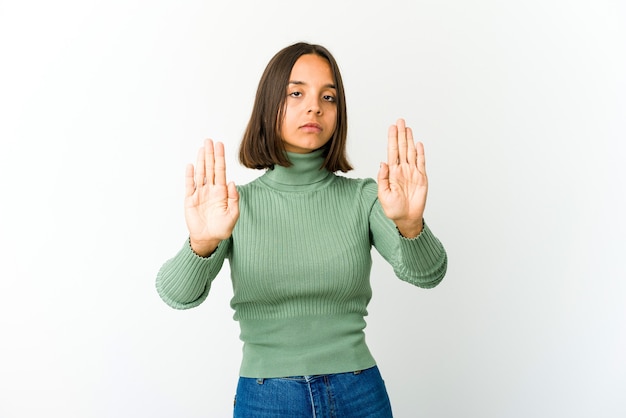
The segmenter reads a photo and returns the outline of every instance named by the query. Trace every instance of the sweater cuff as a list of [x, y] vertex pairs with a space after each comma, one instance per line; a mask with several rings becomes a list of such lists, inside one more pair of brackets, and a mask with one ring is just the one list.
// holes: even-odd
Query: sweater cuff
[[444, 248], [440, 241], [433, 234], [426, 223], [424, 222], [423, 228], [420, 234], [413, 238], [406, 238], [400, 234], [400, 248], [403, 259], [403, 261], [409, 269], [418, 271], [431, 272], [441, 269], [443, 260], [446, 258], [446, 253]]

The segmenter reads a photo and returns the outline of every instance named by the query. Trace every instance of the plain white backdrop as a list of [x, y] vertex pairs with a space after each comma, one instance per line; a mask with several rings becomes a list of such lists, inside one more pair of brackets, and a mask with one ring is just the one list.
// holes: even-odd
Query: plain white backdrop
[[399, 281], [377, 253], [372, 276], [374, 295], [368, 315], [367, 339], [383, 373], [397, 417], [622, 417], [626, 415], [626, 271], [625, 257], [626, 7], [620, 0], [430, 1], [214, 1], [0, 1], [0, 417], [229, 417], [242, 348], [228, 302], [232, 294], [227, 263], [203, 306], [187, 311], [174, 311], [159, 300], [153, 282], [160, 265], [181, 247], [186, 237], [182, 206], [185, 167], [207, 136], [226, 143], [229, 178], [242, 185], [261, 173], [238, 166], [236, 154], [263, 67], [277, 50], [300, 40], [326, 45], [340, 63], [347, 91], [349, 118], [349, 155], [356, 168], [349, 176], [376, 178], [379, 162], [385, 159], [387, 126], [402, 116], [425, 144], [430, 185], [426, 219], [449, 252], [449, 271], [439, 288], [424, 291]]

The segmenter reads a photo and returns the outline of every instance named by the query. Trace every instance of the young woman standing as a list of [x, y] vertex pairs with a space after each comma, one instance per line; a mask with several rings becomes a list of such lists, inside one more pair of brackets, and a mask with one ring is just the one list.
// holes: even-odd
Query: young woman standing
[[401, 118], [388, 130], [388, 161], [381, 164], [377, 183], [371, 179], [351, 179], [334, 173], [352, 169], [346, 157], [347, 114], [343, 84], [335, 58], [324, 47], [299, 42], [280, 51], [271, 59], [260, 81], [251, 117], [242, 141], [239, 158], [245, 167], [266, 170], [259, 178], [241, 187], [227, 181], [223, 143], [206, 140], [197, 157], [196, 166], [187, 166], [185, 208], [189, 238], [177, 255], [165, 263], [157, 275], [157, 290], [164, 301], [174, 308], [185, 309], [199, 305], [205, 298], [225, 259], [229, 260], [234, 293], [231, 303], [242, 332], [243, 355], [234, 411], [234, 417], [392, 417], [390, 402], [375, 361], [366, 344], [364, 334], [366, 309], [371, 296], [370, 278], [372, 245], [392, 266], [398, 278], [426, 289], [437, 285], [445, 275], [448, 260], [444, 248], [422, 219], [428, 190], [423, 144], [414, 141], [412, 132]]

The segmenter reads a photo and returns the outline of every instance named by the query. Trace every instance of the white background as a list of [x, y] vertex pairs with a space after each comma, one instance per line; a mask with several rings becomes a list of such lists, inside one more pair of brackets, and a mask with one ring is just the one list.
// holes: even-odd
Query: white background
[[237, 326], [228, 303], [232, 293], [226, 264], [206, 302], [195, 310], [174, 311], [160, 301], [153, 286], [160, 265], [177, 252], [186, 238], [182, 207], [184, 169], [206, 136], [226, 142], [229, 178], [242, 185], [260, 174], [237, 165], [236, 154], [261, 72], [274, 52], [299, 40], [323, 44], [336, 56], [344, 75], [349, 109], [349, 155], [356, 168], [349, 176], [375, 177], [386, 150], [386, 129], [402, 116], [425, 144], [431, 189], [425, 218], [449, 251], [449, 272], [440, 286], [427, 292], [399, 281], [376, 253], [372, 281], [375, 294], [369, 310], [368, 341], [384, 375], [397, 417], [626, 417], [625, 159], [626, 155], [626, 5], [619, 0], [431, 1], [213, 1], [0, 1], [0, 410], [1, 417], [230, 417], [241, 352]]

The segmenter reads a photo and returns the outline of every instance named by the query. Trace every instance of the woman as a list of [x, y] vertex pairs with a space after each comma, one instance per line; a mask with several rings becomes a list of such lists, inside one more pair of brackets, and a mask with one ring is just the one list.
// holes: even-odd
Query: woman
[[157, 275], [157, 290], [164, 301], [176, 309], [194, 308], [204, 300], [226, 257], [229, 261], [234, 292], [231, 305], [240, 324], [243, 354], [234, 412], [234, 417], [392, 417], [391, 408], [385, 386], [364, 338], [366, 307], [371, 297], [370, 276], [372, 245], [393, 267], [398, 278], [427, 289], [438, 284], [446, 273], [447, 257], [444, 248], [423, 221], [428, 186], [422, 143], [414, 143], [412, 132], [401, 118], [388, 132], [388, 162], [381, 164], [377, 183], [370, 179], [350, 179], [333, 173], [352, 169], [345, 155], [347, 120], [343, 83], [334, 57], [322, 46], [298, 43], [281, 50], [271, 59], [260, 81], [253, 111], [241, 145], [239, 159], [246, 167], [266, 170], [263, 175], [243, 187], [227, 181], [223, 144], [207, 140], [198, 153], [196, 166], [188, 165], [186, 172], [185, 216], [190, 237], [176, 256], [165, 263]]

